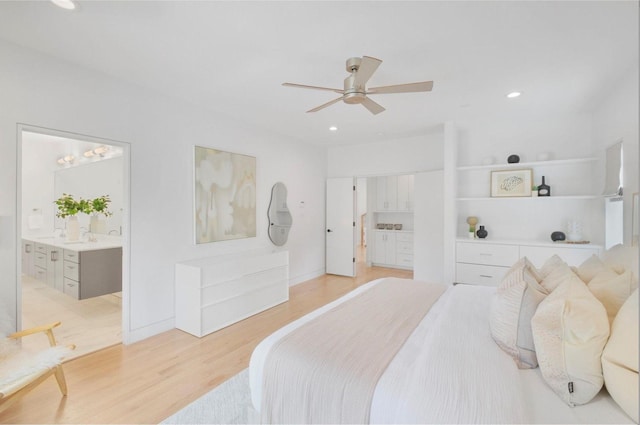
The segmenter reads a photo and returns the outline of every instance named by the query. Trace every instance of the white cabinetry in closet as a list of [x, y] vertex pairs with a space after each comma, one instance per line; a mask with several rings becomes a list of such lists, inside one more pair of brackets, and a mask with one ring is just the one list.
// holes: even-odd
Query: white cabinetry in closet
[[373, 264], [383, 266], [405, 268], [411, 269], [413, 266], [413, 234], [410, 232], [375, 230], [375, 243], [373, 259]]
[[199, 337], [203, 336], [237, 322], [288, 300], [289, 296], [288, 287], [289, 271], [288, 251], [269, 252], [265, 251], [254, 251], [243, 253], [195, 260], [176, 264], [175, 273], [176, 304], [176, 327]]
[[414, 178], [414, 175], [400, 175], [397, 179], [397, 211], [413, 211]]
[[398, 200], [397, 196], [398, 192], [398, 176], [385, 176], [376, 178], [376, 188], [377, 192], [376, 201], [377, 211], [397, 211]]

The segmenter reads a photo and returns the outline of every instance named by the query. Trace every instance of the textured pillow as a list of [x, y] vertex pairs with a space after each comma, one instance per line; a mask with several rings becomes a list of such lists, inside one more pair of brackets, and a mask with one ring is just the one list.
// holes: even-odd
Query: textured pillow
[[583, 262], [579, 267], [575, 268], [575, 272], [580, 278], [583, 282], [588, 284], [597, 274], [603, 271], [609, 270], [609, 269], [600, 258], [595, 255], [593, 255]]
[[550, 293], [566, 280], [570, 278], [576, 277], [576, 275], [566, 263], [562, 262], [560, 263], [556, 263], [553, 268], [549, 269], [549, 271], [544, 278], [540, 283], [546, 290]]
[[609, 325], [605, 308], [601, 304], [577, 276], [568, 278], [540, 303], [531, 323], [536, 352], [542, 374], [546, 382], [561, 399], [571, 406], [587, 403], [599, 392], [603, 384], [601, 356], [609, 334]]
[[563, 266], [567, 265], [558, 255], [554, 255], [548, 259], [538, 271], [541, 278], [539, 281], [545, 278], [553, 271], [557, 268]]
[[610, 325], [618, 313], [618, 311], [636, 288], [638, 283], [634, 281], [631, 271], [627, 271], [620, 275], [613, 271], [605, 269], [594, 276], [588, 284], [589, 289], [604, 306], [607, 312]]
[[610, 395], [637, 424], [639, 419], [639, 372], [639, 331], [638, 316], [639, 312], [638, 303], [638, 290], [635, 290], [621, 308], [612, 325], [610, 338], [605, 347], [602, 357], [602, 365], [605, 384]]
[[531, 320], [539, 303], [549, 294], [538, 282], [534, 276], [535, 269], [525, 258], [518, 261], [505, 276], [497, 289], [492, 302], [490, 317], [490, 327], [492, 336], [500, 348], [513, 357], [518, 367], [524, 369], [537, 367], [538, 363], [534, 347], [531, 326]]

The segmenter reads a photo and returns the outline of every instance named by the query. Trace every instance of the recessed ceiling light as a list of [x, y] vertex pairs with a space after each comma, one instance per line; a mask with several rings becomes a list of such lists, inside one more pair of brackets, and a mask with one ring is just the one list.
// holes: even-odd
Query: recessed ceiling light
[[513, 91], [515, 92], [511, 92], [506, 95], [507, 98], [515, 98], [520, 96], [521, 94], [521, 92]]
[[330, 132], [331, 131], [335, 131], [334, 132], [338, 130], [339, 129], [335, 126], [333, 126], [329, 127]]
[[73, 0], [51, 0], [52, 3], [61, 8], [68, 10], [73, 10], [77, 7]]

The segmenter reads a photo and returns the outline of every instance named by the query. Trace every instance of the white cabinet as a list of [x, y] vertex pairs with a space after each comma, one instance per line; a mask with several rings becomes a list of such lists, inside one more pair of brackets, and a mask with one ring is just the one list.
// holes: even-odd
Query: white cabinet
[[287, 251], [272, 252], [255, 251], [251, 252], [201, 259], [176, 264], [175, 272], [176, 328], [200, 337], [230, 325], [288, 300], [289, 296], [288, 287], [289, 272]]
[[384, 231], [378, 230], [374, 232], [375, 236], [375, 241], [373, 261], [374, 264], [389, 267], [395, 267], [412, 269], [413, 265], [413, 234], [408, 232]]
[[376, 177], [376, 186], [377, 192], [376, 203], [378, 211], [397, 211], [397, 205], [398, 177], [395, 176]]
[[404, 211], [408, 212], [413, 211], [414, 175], [401, 175], [397, 176], [376, 177], [376, 211]]
[[397, 179], [397, 211], [413, 211], [413, 203], [414, 181], [414, 175], [400, 175]]
[[455, 282], [459, 283], [497, 286], [511, 266], [520, 258], [526, 257], [537, 267], [541, 267], [547, 259], [554, 255], [558, 255], [571, 266], [577, 266], [592, 255], [599, 255], [601, 251], [601, 246], [588, 244], [582, 245], [526, 242], [506, 241], [491, 242], [478, 240], [476, 241], [457, 241], [456, 246], [456, 277]]
[[63, 291], [63, 249], [50, 245], [46, 245], [47, 266], [46, 279], [47, 285], [60, 291]]
[[375, 240], [374, 263], [389, 265], [396, 265], [396, 236], [393, 232], [375, 231]]
[[33, 242], [26, 240], [22, 240], [21, 266], [22, 273], [28, 276], [35, 277], [34, 263], [35, 257], [35, 247]]

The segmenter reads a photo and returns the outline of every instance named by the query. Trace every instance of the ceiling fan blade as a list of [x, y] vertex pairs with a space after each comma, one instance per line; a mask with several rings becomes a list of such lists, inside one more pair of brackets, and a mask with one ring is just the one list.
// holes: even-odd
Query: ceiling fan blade
[[367, 97], [365, 97], [362, 103], [362, 105], [366, 107], [372, 114], [376, 115], [386, 110], [385, 109], [385, 108], [380, 105]]
[[342, 100], [344, 96], [340, 96], [342, 97], [337, 98], [319, 106], [308, 111], [307, 112], [307, 113], [316, 112]]
[[399, 93], [422, 92], [427, 92], [432, 90], [433, 85], [433, 81], [424, 81], [426, 82], [421, 82], [379, 87], [371, 88], [367, 90], [367, 94]]
[[337, 89], [324, 87], [315, 86], [298, 84], [292, 83], [286, 83], [286, 82], [282, 84], [284, 86], [298, 88], [314, 89], [319, 90], [337, 92], [335, 93], [343, 94], [344, 90]]
[[356, 73], [354, 84], [355, 87], [364, 87], [367, 82], [382, 62], [381, 60], [371, 57], [367, 56], [363, 56], [360, 64]]

